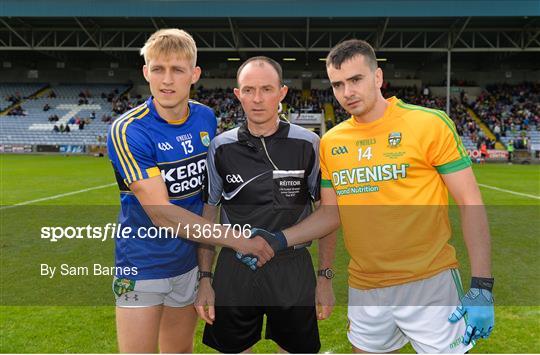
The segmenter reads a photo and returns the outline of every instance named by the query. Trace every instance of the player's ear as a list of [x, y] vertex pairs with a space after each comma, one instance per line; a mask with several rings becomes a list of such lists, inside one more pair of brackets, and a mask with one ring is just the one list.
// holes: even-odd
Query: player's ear
[[195, 84], [200, 78], [201, 73], [202, 71], [200, 67], [199, 66], [195, 66], [193, 70], [191, 82], [191, 84]]
[[383, 72], [381, 68], [378, 67], [375, 71], [375, 76], [376, 84], [378, 88], [381, 88], [384, 80], [383, 76]]
[[282, 87], [280, 89], [280, 101], [282, 101], [286, 96], [288, 91], [288, 87], [286, 85], [282, 85]]
[[146, 81], [149, 82], [148, 73], [148, 68], [146, 64], [143, 67], [143, 75]]

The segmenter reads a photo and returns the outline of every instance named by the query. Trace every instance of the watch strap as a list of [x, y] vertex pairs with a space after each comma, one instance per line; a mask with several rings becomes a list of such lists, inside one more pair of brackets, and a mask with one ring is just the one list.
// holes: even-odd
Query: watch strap
[[199, 271], [198, 274], [198, 279], [199, 281], [203, 278], [207, 277], [212, 279], [213, 277], [213, 273], [208, 271]]

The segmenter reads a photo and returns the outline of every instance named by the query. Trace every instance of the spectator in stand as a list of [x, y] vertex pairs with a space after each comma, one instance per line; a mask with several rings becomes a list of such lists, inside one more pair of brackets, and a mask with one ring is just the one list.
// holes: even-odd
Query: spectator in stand
[[10, 111], [9, 111], [7, 115], [14, 116], [25, 116], [27, 115], [26, 111], [23, 110], [22, 106], [18, 105], [20, 106], [18, 106], [14, 108]]
[[500, 127], [499, 123], [495, 123], [494, 127], [493, 128], [493, 132], [495, 136], [496, 141], [500, 140], [501, 131], [501, 127]]
[[43, 108], [43, 112], [44, 110], [45, 112], [49, 110], [50, 110], [51, 107], [50, 107], [48, 103], [46, 103]]

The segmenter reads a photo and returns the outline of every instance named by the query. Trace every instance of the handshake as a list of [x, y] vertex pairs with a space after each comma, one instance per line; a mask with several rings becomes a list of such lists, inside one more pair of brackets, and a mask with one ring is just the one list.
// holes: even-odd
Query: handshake
[[[283, 232], [279, 231], [272, 233], [266, 230], [259, 228], [252, 228], [250, 239], [254, 241], [251, 244], [255, 243], [254, 238], [259, 237], [263, 239], [266, 245], [256, 251], [257, 255], [251, 252], [243, 253], [239, 251], [236, 252], [236, 258], [244, 264], [254, 271], [272, 258], [276, 252], [286, 249], [288, 246], [287, 240]], [[267, 249], [269, 245], [271, 251]], [[256, 249], [257, 245], [254, 246]]]

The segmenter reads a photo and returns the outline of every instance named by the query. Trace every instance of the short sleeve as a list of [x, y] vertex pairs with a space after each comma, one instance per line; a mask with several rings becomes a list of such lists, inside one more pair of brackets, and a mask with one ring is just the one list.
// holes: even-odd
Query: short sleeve
[[314, 139], [311, 143], [313, 148], [313, 162], [312, 167], [308, 176], [308, 185], [310, 193], [312, 197], [313, 201], [320, 201], [320, 167], [319, 152], [320, 138], [314, 134]]
[[325, 141], [324, 136], [321, 140], [320, 144], [319, 155], [320, 164], [321, 178], [321, 187], [324, 188], [332, 188], [332, 182], [331, 177], [326, 164], [324, 151]]
[[434, 121], [435, 123], [430, 129], [431, 140], [430, 140], [427, 154], [427, 158], [430, 164], [435, 167], [440, 174], [446, 174], [456, 172], [464, 169], [472, 165], [471, 161], [461, 139], [458, 134], [454, 123], [443, 111], [435, 111], [434, 115], [437, 116]]
[[215, 162], [216, 148], [216, 144], [217, 140], [213, 139], [210, 144], [207, 156], [207, 178], [206, 176], [207, 184], [207, 200], [208, 204], [216, 206], [220, 202], [223, 189], [223, 181], [217, 170]]
[[108, 150], [110, 159], [115, 169], [124, 180], [124, 182], [128, 185], [136, 181], [145, 179], [160, 175], [160, 171], [156, 163], [154, 156], [154, 148], [150, 138], [143, 128], [131, 124], [130, 120], [119, 119], [112, 124], [108, 139]]

